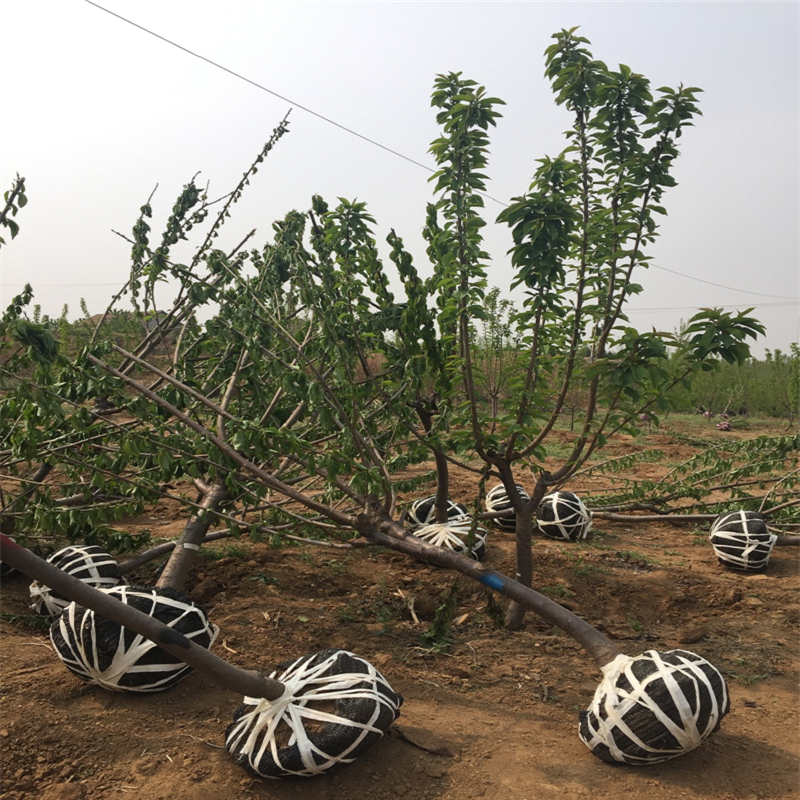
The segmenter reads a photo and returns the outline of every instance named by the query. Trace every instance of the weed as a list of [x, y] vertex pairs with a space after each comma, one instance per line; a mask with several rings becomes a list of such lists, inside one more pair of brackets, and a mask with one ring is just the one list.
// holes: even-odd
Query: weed
[[493, 625], [497, 629], [502, 629], [505, 624], [505, 614], [502, 606], [495, 597], [494, 593], [490, 590], [486, 589], [487, 604], [484, 610], [489, 617]]
[[272, 585], [279, 586], [280, 584], [279, 579], [273, 576], [265, 576], [262, 572], [258, 572], [257, 574], [248, 578], [248, 580], [253, 581], [257, 581], [265, 585]]
[[0, 613], [0, 619], [22, 628], [26, 628], [41, 631], [50, 629], [52, 620], [48, 617], [41, 616], [37, 614], [22, 614]]
[[730, 677], [740, 682], [746, 686], [749, 686], [772, 676], [768, 673], [746, 674], [744, 675], [732, 672], [725, 673]]
[[636, 632], [640, 632], [643, 628], [643, 624], [639, 621], [629, 614], [627, 617], [627, 621], [632, 630]]
[[341, 575], [345, 570], [351, 557], [352, 556], [348, 555], [341, 560], [336, 558], [328, 560], [325, 564], [330, 572], [335, 575]]
[[574, 593], [561, 584], [554, 586], [543, 586], [538, 588], [541, 593], [551, 597], [568, 598], [574, 597]]
[[436, 611], [434, 619], [429, 628], [421, 637], [423, 642], [432, 652], [444, 652], [449, 648], [453, 641], [450, 635], [450, 628], [452, 617], [458, 601], [459, 582], [457, 578], [452, 584], [443, 601]]
[[635, 551], [627, 550], [625, 551], [617, 551], [616, 554], [622, 560], [635, 566], [650, 566], [657, 565], [660, 563], [655, 559]]
[[372, 616], [375, 621], [384, 625], [396, 619], [396, 612], [392, 605], [389, 595], [389, 589], [385, 577], [382, 575], [377, 584], [377, 595], [370, 605]]
[[248, 549], [242, 545], [236, 544], [227, 544], [220, 547], [204, 547], [199, 550], [199, 555], [206, 560], [220, 560], [227, 557], [244, 558], [248, 556]]
[[583, 543], [591, 547], [598, 549], [605, 549], [604, 541], [607, 535], [604, 531], [596, 528], [593, 528], [589, 537]]
[[578, 555], [575, 563], [574, 574], [580, 576], [585, 576], [591, 574], [610, 574], [611, 570], [603, 566], [584, 562], [583, 555]]
[[306, 547], [302, 547], [300, 554], [300, 560], [306, 565], [312, 568], [316, 568], [317, 564], [316, 556]]

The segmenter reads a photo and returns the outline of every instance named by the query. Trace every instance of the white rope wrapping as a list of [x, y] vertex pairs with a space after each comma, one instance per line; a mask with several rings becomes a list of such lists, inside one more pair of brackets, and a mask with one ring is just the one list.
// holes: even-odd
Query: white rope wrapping
[[[359, 753], [353, 753], [373, 733], [373, 740], [381, 736], [398, 715], [402, 698], [395, 694], [383, 676], [368, 662], [346, 651], [338, 650], [314, 665], [315, 656], [305, 656], [291, 663], [278, 677], [275, 671], [270, 676], [283, 682], [286, 688], [282, 697], [272, 701], [261, 698], [244, 697], [244, 704], [254, 706], [252, 711], [244, 713], [229, 726], [226, 736], [226, 747], [240, 763], [244, 762], [255, 772], [263, 777], [276, 778], [303, 776], [308, 777], [323, 773], [337, 764], [352, 763]], [[341, 753], [334, 754], [326, 753], [314, 742], [304, 726], [304, 720], [347, 726], [357, 733]], [[340, 715], [319, 710], [307, 705], [313, 701], [342, 701], [368, 698], [374, 704], [367, 722], [359, 722]], [[328, 674], [329, 670], [343, 655], [355, 660], [364, 668], [363, 672]], [[288, 745], [280, 749], [276, 742], [276, 731], [282, 722], [291, 729]], [[293, 769], [287, 762], [293, 757], [296, 763], [298, 754], [303, 768]], [[385, 708], [390, 714], [381, 714]], [[378, 724], [383, 715], [383, 725]]]
[[[414, 502], [408, 511], [407, 516], [407, 522], [412, 528], [417, 527], [422, 527], [436, 522], [435, 496], [428, 497], [419, 499]], [[467, 514], [467, 507], [461, 504], [448, 499], [448, 519], [458, 518]]]
[[768, 564], [777, 536], [771, 533], [763, 517], [755, 512], [738, 510], [719, 516], [711, 526], [709, 538], [717, 558], [726, 565], [736, 569], [751, 571], [764, 570]]
[[[485, 500], [485, 505], [488, 512], [498, 512], [512, 508], [505, 486], [501, 483], [493, 487], [487, 494]], [[493, 521], [504, 530], [516, 530], [516, 514], [515, 512], [508, 516], [495, 518]], [[530, 496], [520, 484], [515, 484], [516, 487], [523, 500], [529, 500]]]
[[537, 511], [537, 524], [542, 533], [551, 538], [569, 541], [577, 541], [585, 538], [592, 528], [592, 519], [591, 514], [577, 495], [571, 492], [554, 492], [544, 497]]
[[[726, 683], [719, 671], [705, 659], [689, 651], [675, 650], [664, 653], [651, 650], [636, 657], [620, 655], [602, 668], [604, 677], [597, 689], [589, 709], [581, 715], [580, 738], [597, 755], [605, 760], [636, 764], [649, 764], [664, 761], [692, 750], [719, 727], [722, 717], [730, 710]], [[647, 677], [637, 678], [633, 667], [647, 661]]]
[[[136, 692], [156, 692], [169, 688], [191, 672], [191, 667], [160, 648], [156, 644], [140, 634], [112, 623], [93, 611], [71, 602], [51, 627], [50, 636], [57, 653], [67, 668], [82, 679], [113, 691]], [[197, 644], [210, 649], [218, 634], [218, 627], [209, 624], [203, 611], [198, 606], [168, 596], [162, 591], [153, 588], [119, 586], [101, 590], [126, 604], [137, 608], [173, 628], [186, 621], [190, 625], [183, 624], [177, 629]], [[98, 621], [107, 626], [114, 626], [116, 642], [108, 664], [109, 652], [100, 650], [97, 627]], [[155, 648], [158, 652], [147, 658]], [[160, 660], [154, 664], [152, 656]]]
[[481, 560], [484, 553], [488, 531], [480, 526], [476, 526], [474, 539], [471, 549], [467, 544], [469, 535], [473, 525], [473, 519], [465, 514], [451, 519], [446, 523], [433, 523], [414, 530], [412, 535], [430, 544], [470, 555], [477, 560]]
[[[47, 561], [68, 574], [95, 588], [109, 588], [122, 584], [127, 584], [127, 580], [119, 574], [118, 563], [111, 555], [94, 545], [86, 545], [74, 546], [70, 545], [50, 555]], [[31, 607], [39, 614], [55, 617], [72, 602], [60, 594], [52, 591], [51, 588], [34, 581], [30, 586]]]

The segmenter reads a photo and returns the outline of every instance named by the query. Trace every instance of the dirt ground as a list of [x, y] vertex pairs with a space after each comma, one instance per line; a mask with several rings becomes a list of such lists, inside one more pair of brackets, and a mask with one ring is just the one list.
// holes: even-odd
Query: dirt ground
[[[635, 800], [694, 798], [779, 800], [800, 797], [799, 676], [800, 664], [799, 547], [776, 547], [765, 575], [743, 575], [718, 566], [701, 527], [597, 522], [591, 539], [576, 545], [537, 538], [534, 549], [536, 587], [600, 628], [630, 654], [681, 647], [706, 656], [727, 677], [733, 706], [720, 731], [690, 755], [649, 767], [609, 766], [594, 757], [577, 736], [577, 713], [588, 706], [599, 678], [599, 668], [573, 640], [529, 614], [524, 630], [512, 633], [496, 628], [487, 610], [486, 590], [461, 578], [451, 649], [437, 654], [422, 646], [421, 637], [453, 580], [452, 574], [377, 548], [342, 550], [306, 546], [277, 549], [244, 540], [208, 546], [187, 588], [221, 629], [214, 651], [237, 665], [266, 672], [279, 662], [330, 647], [350, 650], [375, 664], [405, 700], [393, 732], [357, 762], [327, 776], [287, 782], [258, 780], [234, 763], [222, 746], [224, 732], [241, 700], [195, 673], [164, 694], [139, 696], [109, 693], [84, 683], [66, 671], [50, 648], [47, 631], [7, 615], [28, 615], [28, 580], [18, 575], [3, 582], [0, 735], [3, 798], [57, 800], [136, 797], [140, 800], [219, 800], [225, 798], [306, 798], [313, 800], [417, 800], [629, 798]], [[166, 503], [129, 524], [161, 536], [178, 535], [182, 527], [181, 510]], [[488, 540], [488, 564], [513, 575], [513, 536], [493, 529]], [[686, 458], [686, 446], [656, 432], [647, 439], [666, 452], [665, 463]], [[453, 498], [469, 495], [470, 477], [454, 475]], [[138, 583], [152, 582], [154, 565], [134, 573]], [[620, 444], [616, 453], [643, 443]], [[414, 596], [415, 622], [407, 605]], [[644, 467], [657, 475], [661, 464]], [[449, 756], [427, 751], [444, 747]]]

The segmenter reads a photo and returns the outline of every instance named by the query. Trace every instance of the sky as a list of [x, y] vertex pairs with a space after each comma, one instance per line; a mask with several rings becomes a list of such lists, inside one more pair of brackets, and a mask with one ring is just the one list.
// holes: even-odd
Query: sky
[[[635, 278], [645, 289], [629, 306], [630, 323], [641, 330], [674, 330], [700, 307], [750, 308], [768, 331], [752, 348], [755, 355], [800, 341], [798, 234], [799, 8], [797, 2], [293, 2], [242, 0], [99, 0], [102, 6], [272, 91], [273, 95], [81, 0], [1, 0], [0, 52], [3, 56], [0, 188], [9, 190], [17, 173], [26, 178], [28, 205], [16, 216], [21, 233], [0, 250], [0, 305], [4, 308], [27, 281], [42, 312], [57, 317], [68, 304], [70, 320], [79, 317], [81, 297], [92, 314], [102, 312], [129, 275], [131, 246], [114, 231], [127, 235], [155, 186], [153, 232], [158, 233], [183, 185], [196, 174], [213, 198], [229, 193], [290, 107], [290, 130], [261, 167], [227, 224], [219, 246], [233, 246], [255, 227], [254, 246], [272, 239], [271, 223], [293, 209], [308, 210], [312, 195], [363, 200], [377, 221], [374, 233], [381, 244], [392, 227], [403, 238], [421, 273], [429, 273], [421, 231], [432, 192], [428, 146], [438, 133], [429, 97], [436, 74], [460, 70], [507, 104], [492, 136], [488, 193], [503, 203], [526, 192], [538, 159], [562, 151], [569, 113], [556, 105], [544, 72], [544, 51], [557, 30], [579, 26], [595, 57], [614, 67], [622, 62], [651, 80], [651, 86], [699, 86], [702, 115], [680, 140], [681, 154], [673, 173], [679, 185], [666, 193], [659, 240], [649, 250], [654, 264]], [[493, 223], [503, 205], [486, 200], [486, 248], [492, 256], [488, 279], [519, 305], [523, 296], [511, 292], [510, 229]], [[323, 117], [401, 154], [403, 158], [326, 121]], [[158, 298], [167, 306], [169, 286]]]

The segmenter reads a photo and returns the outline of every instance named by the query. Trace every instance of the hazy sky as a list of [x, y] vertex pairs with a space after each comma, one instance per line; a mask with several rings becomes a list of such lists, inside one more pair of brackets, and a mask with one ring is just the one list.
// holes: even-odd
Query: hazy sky
[[[427, 171], [299, 109], [302, 105], [426, 165], [433, 165], [427, 149], [437, 130], [429, 99], [435, 74], [459, 70], [508, 103], [492, 137], [489, 194], [503, 201], [526, 192], [537, 158], [560, 152], [569, 114], [555, 105], [543, 72], [543, 52], [554, 32], [580, 24], [595, 57], [613, 66], [623, 62], [658, 86], [699, 85], [702, 116], [681, 140], [682, 154], [674, 173], [679, 185], [664, 196], [669, 215], [661, 225], [661, 239], [650, 251], [656, 265], [637, 277], [646, 290], [629, 307], [634, 326], [672, 330], [701, 306], [756, 307], [769, 332], [755, 348], [756, 354], [800, 340], [798, 239], [798, 2], [257, 2], [253, 0], [101, 0], [101, 5], [292, 100], [284, 101], [123, 22], [83, 0], [0, 0], [0, 50], [3, 62], [0, 185], [5, 192], [18, 172], [26, 178], [29, 204], [17, 215], [21, 234], [0, 251], [0, 303], [3, 307], [29, 281], [43, 312], [57, 317], [66, 302], [74, 319], [82, 296], [93, 314], [101, 311], [128, 276], [130, 246], [111, 231], [128, 232], [155, 185], [153, 232], [158, 233], [181, 187], [199, 170], [213, 197], [228, 193], [291, 105], [290, 129], [253, 181], [226, 228], [222, 245], [233, 245], [256, 226], [255, 245], [271, 238], [270, 223], [292, 209], [307, 210], [312, 195], [365, 200], [377, 221], [376, 235], [381, 243], [392, 226], [414, 254], [418, 268], [427, 272], [420, 232], [431, 193]], [[487, 200], [487, 247], [493, 257], [489, 281], [506, 290], [511, 281], [509, 228], [491, 224], [502, 206]]]

